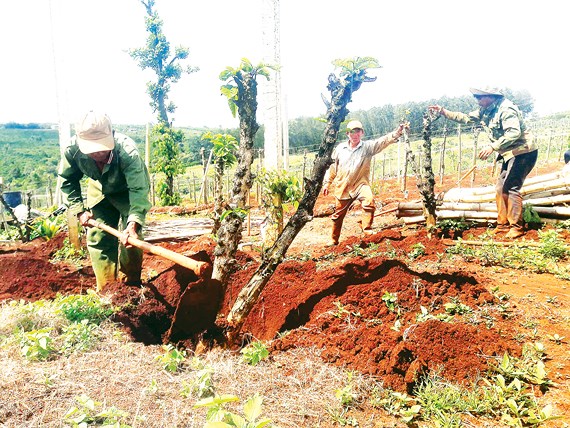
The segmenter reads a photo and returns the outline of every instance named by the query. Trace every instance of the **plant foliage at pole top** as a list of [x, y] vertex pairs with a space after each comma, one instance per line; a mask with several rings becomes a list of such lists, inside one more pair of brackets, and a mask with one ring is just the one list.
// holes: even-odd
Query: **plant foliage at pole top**
[[238, 149], [238, 143], [235, 137], [229, 134], [213, 134], [210, 132], [206, 132], [201, 138], [210, 142], [213, 144], [213, 153], [216, 163], [226, 167], [231, 167], [237, 160], [236, 153]]
[[[339, 77], [344, 78], [348, 77], [354, 74], [358, 75], [362, 73], [366, 73], [367, 69], [381, 68], [376, 58], [370, 57], [353, 57], [355, 58], [343, 59], [337, 59], [332, 62], [334, 66], [340, 69]], [[369, 82], [377, 80], [376, 78], [367, 76], [365, 81]]]
[[266, 208], [272, 206], [274, 196], [279, 197], [282, 203], [292, 203], [296, 209], [303, 194], [299, 180], [296, 176], [284, 170], [270, 170], [262, 169], [261, 173], [256, 177], [257, 181], [261, 184], [263, 191], [262, 195], [263, 199], [263, 203]]
[[[364, 82], [373, 82], [378, 78], [367, 76], [368, 69], [381, 67], [376, 59], [372, 57], [353, 57], [355, 58], [337, 59], [331, 62], [338, 70], [338, 76], [333, 73], [329, 75], [327, 88], [330, 92], [332, 99], [342, 94], [347, 97], [349, 103], [351, 98], [353, 92], [357, 91]], [[322, 99], [328, 111], [333, 102], [322, 94]], [[345, 93], [344, 88], [350, 89], [349, 93]], [[344, 108], [344, 116], [349, 112]], [[328, 118], [323, 121], [328, 121]]]
[[184, 133], [180, 130], [174, 129], [164, 122], [162, 122], [154, 126], [153, 133], [157, 138], [154, 143], [153, 152], [153, 165], [151, 168], [151, 172], [164, 174], [164, 180], [160, 181], [157, 191], [162, 205], [167, 206], [179, 204], [181, 200], [180, 195], [175, 192], [174, 185], [174, 178], [178, 175], [184, 172], [184, 167], [180, 158], [180, 146], [184, 138]]
[[221, 86], [221, 94], [227, 97], [229, 106], [233, 116], [236, 117], [236, 115], [239, 103], [239, 87], [245, 80], [255, 80], [258, 74], [270, 80], [269, 74], [271, 70], [277, 70], [278, 66], [263, 63], [253, 66], [251, 62], [246, 58], [242, 58], [239, 68], [228, 67], [219, 74], [219, 79], [227, 83]]
[[179, 62], [188, 58], [189, 50], [180, 46], [175, 48], [173, 56], [171, 56], [171, 47], [163, 32], [163, 22], [153, 9], [155, 0], [140, 0], [146, 9], [147, 15], [145, 19], [145, 23], [148, 34], [146, 46], [141, 48], [130, 49], [129, 54], [138, 64], [141, 69], [152, 69], [156, 75], [156, 81], [147, 83], [147, 92], [151, 98], [150, 104], [154, 112], [158, 112], [158, 119], [162, 122], [168, 123], [168, 113], [173, 113], [177, 107], [173, 103], [168, 101], [168, 94], [170, 90], [170, 83], [176, 83], [181, 77], [184, 72], [189, 74], [198, 70], [198, 68], [189, 66], [183, 67]]

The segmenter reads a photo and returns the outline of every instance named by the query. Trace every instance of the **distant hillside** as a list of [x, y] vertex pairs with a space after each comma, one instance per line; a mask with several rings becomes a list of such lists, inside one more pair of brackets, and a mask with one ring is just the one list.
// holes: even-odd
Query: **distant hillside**
[[47, 186], [52, 186], [55, 182], [59, 157], [58, 131], [54, 129], [35, 129], [9, 128], [0, 130], [0, 177], [3, 178], [5, 189], [19, 190], [24, 189], [36, 189]]

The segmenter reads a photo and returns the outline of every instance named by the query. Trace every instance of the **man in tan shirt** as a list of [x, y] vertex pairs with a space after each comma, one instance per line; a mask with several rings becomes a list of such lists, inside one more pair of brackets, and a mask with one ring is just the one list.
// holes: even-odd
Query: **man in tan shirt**
[[333, 162], [324, 178], [323, 195], [328, 196], [330, 186], [334, 183], [332, 194], [336, 198], [335, 211], [331, 217], [333, 224], [330, 245], [337, 245], [340, 237], [343, 221], [351, 205], [356, 201], [360, 202], [363, 210], [361, 222], [364, 233], [371, 232], [375, 209], [374, 197], [369, 182], [371, 161], [374, 156], [399, 139], [407, 125], [402, 124], [394, 131], [376, 140], [366, 141], [361, 140], [364, 135], [363, 125], [360, 121], [352, 120], [347, 124], [346, 133], [348, 140], [339, 144], [334, 150], [332, 156]]

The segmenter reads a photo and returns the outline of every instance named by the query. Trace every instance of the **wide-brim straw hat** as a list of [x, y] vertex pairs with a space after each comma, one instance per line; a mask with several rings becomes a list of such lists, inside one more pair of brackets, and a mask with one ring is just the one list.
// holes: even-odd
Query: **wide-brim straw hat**
[[475, 96], [495, 96], [502, 97], [505, 95], [497, 88], [492, 87], [486, 86], [488, 87], [480, 88], [470, 88], [470, 92]]

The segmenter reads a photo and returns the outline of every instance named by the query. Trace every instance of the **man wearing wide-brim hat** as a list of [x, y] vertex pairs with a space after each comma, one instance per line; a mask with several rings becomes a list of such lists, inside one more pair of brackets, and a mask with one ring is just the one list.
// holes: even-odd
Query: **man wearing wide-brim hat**
[[520, 192], [525, 179], [536, 163], [538, 152], [536, 144], [532, 135], [526, 128], [519, 108], [505, 97], [500, 89], [490, 87], [470, 89], [480, 108], [468, 114], [449, 111], [438, 105], [430, 106], [430, 109], [451, 120], [462, 123], [471, 123], [481, 126], [486, 132], [490, 141], [488, 145], [482, 148], [478, 155], [480, 159], [485, 160], [495, 151], [499, 160], [503, 161], [501, 172], [498, 178], [496, 188], [496, 200], [498, 213], [497, 226], [493, 232], [495, 234], [506, 232], [505, 238], [512, 239], [522, 236], [524, 232], [523, 207], [522, 196]]
[[[91, 217], [116, 229], [122, 229], [125, 238], [123, 242], [128, 242], [128, 236], [141, 238], [146, 215], [151, 206], [149, 199], [150, 181], [147, 169], [139, 154], [134, 141], [126, 135], [114, 131], [108, 116], [104, 113], [88, 111], [75, 126], [76, 134], [62, 153], [59, 175], [62, 179], [61, 190], [66, 204], [71, 213], [78, 216], [79, 222], [85, 226]], [[141, 284], [142, 250], [128, 245], [119, 247], [118, 239], [95, 227], [87, 230], [87, 244], [97, 282], [97, 289], [101, 290], [109, 283], [116, 281], [118, 276], [128, 284], [137, 285]], [[80, 181], [84, 177], [88, 177], [86, 202], [83, 199]]]

